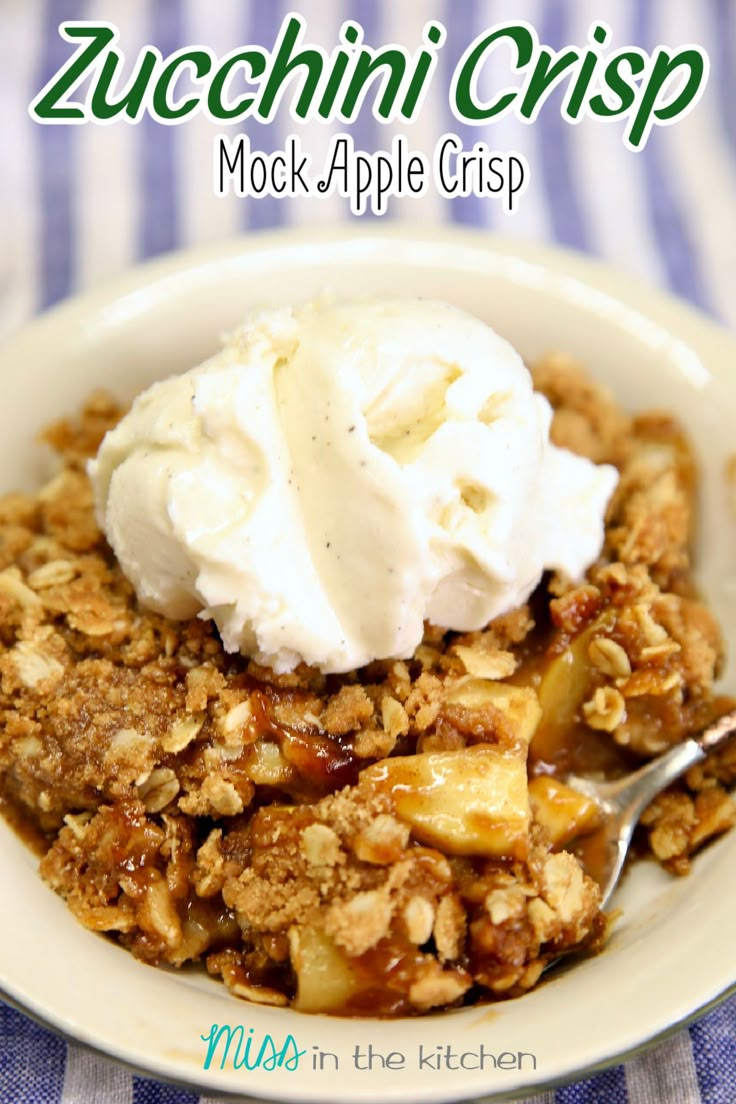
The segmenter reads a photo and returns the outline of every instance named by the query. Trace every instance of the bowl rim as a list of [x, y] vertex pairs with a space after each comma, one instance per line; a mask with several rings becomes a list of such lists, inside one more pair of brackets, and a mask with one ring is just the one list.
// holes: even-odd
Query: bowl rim
[[[537, 1095], [585, 1080], [618, 1065], [647, 1054], [696, 1022], [736, 994], [736, 980], [724, 990], [689, 1013], [634, 1045], [620, 1051], [615, 1051], [596, 1062], [577, 1068], [568, 1074], [519, 1086], [510, 1090], [492, 1091], [484, 1094], [478, 1104], [502, 1104], [528, 1097], [530, 1091]], [[169, 1073], [162, 1074], [156, 1067], [138, 1064], [85, 1040], [81, 1040], [51, 1020], [45, 1019], [42, 1014], [13, 997], [0, 984], [0, 999], [13, 1008], [69, 1044], [76, 1046], [91, 1054], [111, 1060], [133, 1074], [169, 1084], [200, 1096], [209, 1091], [202, 1083]], [[217, 1097], [235, 1104], [248, 1104], [259, 1101], [272, 1101], [276, 1104], [286, 1103], [289, 1098], [282, 1095], [250, 1094], [246, 1097], [225, 1087], [215, 1087]], [[466, 1094], [451, 1097], [454, 1104], [471, 1104], [478, 1099], [477, 1087]], [[432, 1098], [424, 1096], [420, 1099], [442, 1104], [450, 1099], [445, 1096]], [[377, 1098], [362, 1096], [354, 1098], [362, 1104]], [[331, 1098], [325, 1095], [324, 1100], [328, 1104]], [[387, 1100], [383, 1094], [380, 1099]]]
[[677, 336], [702, 335], [707, 329], [710, 337], [732, 342], [736, 335], [725, 323], [671, 292], [655, 286], [607, 261], [564, 245], [537, 241], [491, 230], [473, 230], [454, 224], [426, 227], [398, 221], [378, 226], [312, 224], [247, 232], [210, 242], [178, 249], [134, 263], [114, 275], [43, 310], [0, 340], [0, 355], [4, 357], [31, 338], [35, 342], [44, 330], [84, 316], [106, 303], [159, 286], [165, 291], [171, 281], [178, 282], [185, 273], [204, 269], [256, 253], [302, 252], [316, 248], [358, 250], [360, 262], [374, 259], [387, 242], [402, 242], [410, 253], [413, 247], [452, 247], [470, 259], [473, 254], [489, 252], [506, 257], [511, 264], [547, 269], [556, 277], [573, 278], [618, 301], [618, 307], [628, 307], [642, 318], [666, 319], [671, 326], [673, 308], [678, 312]]
[[[301, 255], [321, 248], [327, 260], [338, 261], [341, 253], [355, 255], [354, 264], [379, 259], [386, 242], [401, 243], [409, 251], [416, 247], [439, 247], [456, 251], [462, 271], [473, 256], [499, 254], [513, 264], [542, 269], [555, 280], [570, 280], [646, 320], [654, 321], [688, 344], [722, 348], [724, 356], [736, 353], [733, 333], [676, 296], [654, 288], [601, 261], [565, 248], [449, 226], [426, 229], [396, 222], [387, 226], [307, 227], [260, 232], [170, 253], [134, 266], [98, 286], [51, 308], [8, 337], [0, 349], [0, 362], [23, 356], [24, 349], [47, 342], [56, 330], [79, 324], [111, 303], [132, 295], [165, 297], [185, 278], [216, 279], [216, 268], [225, 262], [265, 252]], [[602, 1047], [600, 1059], [545, 1080], [533, 1079], [510, 1089], [489, 1092], [471, 1078], [466, 1091], [453, 1092], [452, 1099], [470, 1099], [482, 1091], [489, 1102], [514, 1099], [579, 1080], [649, 1050], [718, 1005], [736, 991], [736, 978], [726, 978], [722, 990], [705, 995], [687, 1012], [632, 1045]], [[126, 1059], [125, 1054], [80, 1038], [66, 1030], [62, 1018], [44, 1015], [44, 1010], [0, 982], [0, 997], [70, 1042], [117, 1061], [131, 1070], [199, 1093], [213, 1091], [220, 1097], [234, 1100], [243, 1099], [242, 1094], [212, 1081], [182, 1077], [152, 1059], [150, 1063]], [[420, 1087], [417, 1081], [416, 1100], [450, 1100], [445, 1092]], [[275, 1084], [273, 1092], [258, 1087], [255, 1098], [285, 1100], [285, 1094]], [[314, 1100], [331, 1097], [300, 1089], [292, 1099]], [[355, 1092], [343, 1098], [357, 1101], [372, 1099], [369, 1094]], [[382, 1099], [394, 1099], [393, 1094], [380, 1093]]]

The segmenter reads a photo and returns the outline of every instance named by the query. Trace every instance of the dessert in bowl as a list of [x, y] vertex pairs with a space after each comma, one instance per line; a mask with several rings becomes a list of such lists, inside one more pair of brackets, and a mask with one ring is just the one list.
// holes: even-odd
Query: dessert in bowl
[[[461, 1011], [423, 1022], [460, 1033], [477, 997], [517, 995], [537, 983], [546, 962], [562, 949], [599, 943], [604, 927], [593, 888], [565, 847], [590, 812], [552, 778], [556, 766], [617, 770], [704, 722], [719, 705], [709, 696], [721, 649], [715, 623], [692, 594], [687, 555], [693, 487], [690, 456], [678, 429], [664, 417], [632, 419], [559, 358], [540, 362], [536, 381], [554, 405], [557, 442], [620, 468], [603, 557], [584, 582], [554, 571], [538, 591], [485, 623], [429, 629], [417, 648], [402, 641], [368, 667], [294, 667], [283, 647], [269, 668], [267, 647], [251, 661], [226, 650], [212, 625], [199, 619], [174, 621], [137, 599], [94, 525], [91, 492], [81, 465], [118, 413], [101, 399], [89, 406], [78, 430], [58, 426], [53, 435], [68, 463], [39, 496], [16, 501], [15, 538], [21, 545], [5, 577], [6, 598], [18, 607], [16, 636], [6, 644], [4, 689], [28, 724], [10, 733], [21, 747], [11, 772], [16, 805], [33, 807], [37, 828], [55, 834], [43, 871], [88, 926], [113, 931], [142, 958], [177, 965], [198, 957], [237, 994], [267, 1007], [233, 1002], [210, 1018], [203, 994], [192, 997], [201, 1022], [238, 1022], [324, 1040], [366, 1039], [342, 1023], [303, 1017], [281, 1006], [292, 1000], [300, 1010], [402, 1015], [455, 1005]], [[488, 308], [481, 306], [474, 280], [462, 297], [447, 279], [443, 296], [486, 316], [533, 361], [544, 347], [568, 347], [600, 377], [593, 355], [618, 330], [619, 354], [633, 341], [641, 367], [663, 339], [654, 322], [632, 328], [639, 316], [600, 294], [590, 296], [590, 346], [580, 348], [580, 283], [543, 277], [531, 262], [459, 244], [444, 251], [443, 272], [484, 269]], [[166, 317], [185, 290], [215, 299], [212, 268], [194, 264], [183, 269], [176, 297], [165, 276], [136, 300], [119, 295], [85, 332], [72, 398], [102, 384], [128, 402], [143, 383], [196, 361], [181, 333], [177, 363], [149, 363], [149, 375], [122, 388], [92, 365], [103, 348], [123, 352], [104, 326], [123, 326], [134, 340], [146, 332], [146, 309], [157, 313], [150, 335], [171, 340]], [[411, 277], [413, 294], [436, 295], [441, 271], [429, 269], [419, 240], [387, 288], [388, 258], [402, 251], [391, 237], [332, 243], [332, 254], [306, 290], [344, 281], [355, 294], [396, 292]], [[686, 864], [690, 849], [730, 824], [727, 761], [651, 817], [651, 847], [671, 864]], [[495, 1011], [500, 1023], [521, 1003], [546, 1007], [554, 992], [594, 976], [634, 931], [630, 909], [606, 952]], [[218, 331], [237, 322], [253, 253], [223, 256], [219, 274], [229, 297], [210, 318], [210, 352]], [[510, 1089], [508, 1074], [489, 1072], [488, 1063], [455, 1093]], [[425, 1081], [410, 1056], [423, 1033], [402, 1019], [406, 1079]], [[257, 260], [295, 274], [300, 246], [286, 246]], [[533, 305], [541, 324], [531, 343], [513, 315]], [[294, 1093], [263, 1074], [254, 1073], [247, 1091]], [[187, 972], [151, 983], [153, 988], [204, 984]], [[300, 1091], [325, 1094], [330, 1073], [319, 1069]], [[628, 411], [653, 405], [634, 392], [620, 395]], [[233, 1088], [235, 1071], [225, 1068], [211, 1084]], [[371, 1020], [378, 1050], [391, 1034]], [[441, 1075], [418, 1092], [442, 1094]], [[526, 755], [534, 762], [529, 814]], [[382, 1075], [376, 1069], [362, 1091], [375, 1092]], [[45, 693], [43, 720], [29, 702]], [[140, 986], [140, 970], [130, 963], [130, 985]], [[190, 1001], [179, 1028], [191, 1031]], [[193, 1034], [189, 1054], [207, 1050]], [[141, 1061], [123, 1042], [116, 1051]], [[673, 342], [672, 363], [685, 350]]]

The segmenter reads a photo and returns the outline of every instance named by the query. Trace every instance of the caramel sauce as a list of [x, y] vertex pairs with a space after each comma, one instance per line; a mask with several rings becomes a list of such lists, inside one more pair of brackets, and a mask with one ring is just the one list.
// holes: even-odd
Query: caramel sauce
[[538, 745], [536, 735], [529, 748], [528, 770], [530, 778], [544, 773], [563, 779], [570, 773], [584, 775], [600, 774], [608, 778], [617, 777], [635, 768], [637, 764], [635, 759], [612, 741], [609, 734], [598, 732], [585, 726], [580, 722], [575, 722], [566, 730], [564, 740], [558, 738], [551, 749], [545, 739], [546, 734], [541, 724], [540, 741]]
[[364, 1016], [368, 1015], [395, 1016], [415, 1013], [408, 996], [411, 985], [427, 955], [406, 940], [394, 937], [380, 941], [374, 948], [351, 960], [350, 965], [355, 984], [355, 990], [340, 1011], [341, 1015]]
[[[533, 688], [540, 698], [543, 713], [529, 748], [528, 771], [530, 777], [545, 773], [563, 779], [567, 773], [602, 774], [608, 777], [616, 777], [634, 768], [635, 764], [633, 757], [613, 741], [609, 733], [594, 730], [583, 722], [582, 705], [592, 691], [593, 675], [590, 665], [579, 653], [586, 648], [593, 631], [603, 629], [603, 618], [586, 624], [576, 633], [561, 631], [547, 621], [533, 631], [523, 650], [521, 663], [508, 682]], [[558, 686], [549, 688], [549, 680], [554, 670]], [[556, 689], [557, 702], [549, 702]], [[595, 612], [595, 606], [586, 606], [586, 610]]]
[[278, 743], [283, 759], [298, 773], [301, 783], [311, 791], [314, 800], [328, 793], [357, 782], [360, 769], [366, 762], [356, 756], [348, 740], [343, 740], [306, 728], [301, 729], [275, 721], [266, 692], [258, 692], [251, 697], [255, 722], [260, 738], [272, 739]]
[[607, 877], [613, 859], [612, 846], [606, 835], [605, 827], [601, 826], [593, 831], [566, 845], [566, 850], [570, 851], [578, 858], [586, 873], [599, 885], [603, 885]]
[[41, 859], [47, 851], [54, 833], [47, 836], [42, 830], [30, 813], [26, 813], [20, 805], [10, 801], [5, 796], [0, 796], [0, 815], [23, 844], [29, 848], [37, 858]]

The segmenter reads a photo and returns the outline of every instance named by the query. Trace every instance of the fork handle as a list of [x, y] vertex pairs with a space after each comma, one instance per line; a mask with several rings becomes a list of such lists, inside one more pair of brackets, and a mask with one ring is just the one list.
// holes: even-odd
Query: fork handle
[[620, 792], [610, 795], [620, 808], [624, 808], [637, 819], [650, 802], [673, 782], [684, 774], [690, 767], [703, 760], [707, 754], [698, 739], [691, 738], [674, 746], [630, 775], [621, 780]]
[[690, 767], [703, 760], [706, 755], [720, 746], [736, 733], [736, 708], [720, 717], [709, 725], [697, 736], [675, 745], [631, 774], [603, 785], [599, 790], [610, 805], [638, 818], [648, 804], [671, 783], [683, 775]]
[[705, 753], [715, 750], [736, 732], [736, 709], [733, 709], [720, 717], [705, 728], [695, 740]]

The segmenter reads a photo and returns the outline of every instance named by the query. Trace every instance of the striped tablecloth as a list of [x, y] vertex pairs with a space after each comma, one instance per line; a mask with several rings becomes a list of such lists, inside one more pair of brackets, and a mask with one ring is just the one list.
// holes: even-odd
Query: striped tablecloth
[[[736, 0], [344, 0], [25, 0], [0, 0], [0, 335], [7, 335], [41, 310], [139, 260], [169, 250], [263, 228], [334, 223], [352, 219], [345, 200], [335, 196], [249, 200], [213, 196], [211, 147], [217, 127], [200, 116], [175, 128], [146, 121], [137, 126], [40, 127], [28, 118], [27, 103], [69, 55], [56, 29], [64, 19], [107, 19], [117, 23], [128, 59], [149, 41], [167, 54], [180, 45], [207, 44], [220, 56], [238, 44], [259, 43], [270, 49], [284, 14], [293, 9], [307, 17], [310, 39], [331, 48], [344, 18], [359, 19], [370, 43], [402, 42], [414, 49], [427, 18], [439, 19], [449, 30], [438, 73], [417, 121], [404, 128], [412, 147], [429, 151], [443, 132], [456, 132], [469, 148], [479, 137], [497, 149], [520, 151], [530, 164], [530, 184], [512, 217], [494, 199], [441, 199], [431, 190], [423, 197], [392, 200], [386, 217], [412, 223], [458, 223], [561, 244], [592, 253], [653, 284], [670, 289], [731, 326], [736, 325]], [[511, 18], [528, 20], [551, 47], [584, 42], [593, 18], [611, 23], [615, 45], [701, 44], [711, 56], [711, 75], [704, 97], [688, 117], [654, 133], [644, 151], [635, 155], [624, 148], [620, 124], [586, 120], [574, 127], [561, 120], [557, 93], [532, 127], [504, 118], [487, 129], [466, 127], [450, 116], [445, 89], [460, 53], [483, 27]], [[736, 1099], [736, 998], [645, 1055], [592, 1078], [534, 1098], [536, 1104], [733, 1104]], [[196, 1095], [142, 1078], [53, 1036], [7, 1006], [0, 1005], [0, 1104], [197, 1104]], [[285, 111], [269, 126], [245, 124], [254, 149], [276, 150], [295, 128]], [[386, 148], [396, 128], [381, 126], [365, 112], [350, 128], [358, 149]], [[335, 127], [311, 124], [298, 127], [304, 146], [319, 164]]]

